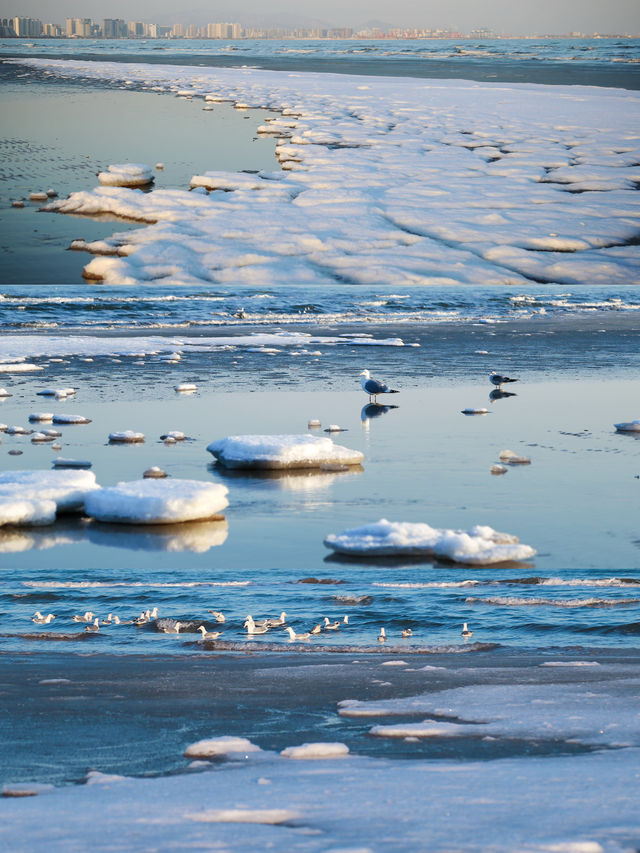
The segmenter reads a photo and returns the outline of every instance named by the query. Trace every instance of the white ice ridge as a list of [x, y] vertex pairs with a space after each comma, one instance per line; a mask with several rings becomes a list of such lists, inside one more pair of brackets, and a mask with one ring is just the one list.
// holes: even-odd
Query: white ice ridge
[[516, 536], [498, 532], [487, 526], [475, 526], [466, 531], [434, 528], [425, 523], [391, 522], [385, 519], [380, 521], [327, 536], [324, 541], [325, 546], [341, 554], [365, 557], [394, 556], [432, 556], [470, 565], [487, 565], [508, 561], [524, 560], [534, 556], [536, 552], [532, 547], [520, 543]]
[[281, 755], [288, 758], [304, 760], [312, 760], [342, 758], [349, 754], [349, 749], [346, 744], [339, 742], [321, 742], [317, 743], [307, 743], [297, 746], [288, 747], [281, 751]]
[[144, 164], [127, 163], [119, 164], [109, 165], [106, 172], [99, 172], [98, 177], [100, 184], [108, 186], [123, 187], [134, 187], [145, 186], [153, 181], [153, 173], [151, 167]]
[[32, 59], [22, 61], [60, 76], [111, 79], [170, 93], [188, 89], [194, 97], [208, 95], [281, 111], [283, 117], [265, 123], [263, 132], [277, 131], [277, 154], [283, 169], [251, 176], [212, 172], [193, 178], [198, 187], [218, 187], [209, 193], [159, 189], [150, 193], [118, 187], [91, 188], [51, 202], [47, 208], [68, 213], [110, 214], [147, 223], [149, 227], [115, 234], [95, 250], [108, 253], [85, 266], [86, 277], [112, 284], [228, 282], [275, 287], [286, 277], [299, 283], [440, 284], [524, 285], [529, 281], [626, 285], [637, 279], [639, 214], [640, 142], [637, 132], [640, 92], [580, 86], [555, 86], [323, 74], [293, 74], [248, 68], [232, 69]]
[[99, 488], [94, 473], [89, 471], [67, 470], [20, 470], [0, 473], [0, 524], [45, 524], [53, 522], [56, 512], [69, 512], [82, 511], [88, 495]]
[[86, 514], [100, 521], [130, 524], [167, 524], [210, 519], [220, 513], [228, 504], [227, 497], [228, 490], [225, 485], [191, 480], [171, 479], [145, 479], [137, 481], [122, 482], [115, 486], [97, 490], [88, 495], [85, 504]]
[[400, 338], [380, 338], [358, 335], [317, 336], [305, 333], [283, 332], [198, 337], [198, 339], [155, 336], [106, 338], [98, 336], [79, 335], [75, 336], [49, 335], [44, 336], [3, 334], [0, 338], [0, 357], [18, 352], [28, 353], [30, 357], [69, 356], [129, 356], [133, 353], [140, 357], [165, 353], [214, 352], [232, 347], [256, 349], [262, 347], [272, 347], [300, 349], [322, 346], [364, 346], [403, 347], [405, 342]]
[[188, 746], [184, 753], [184, 757], [206, 759], [228, 755], [232, 755], [240, 753], [259, 752], [260, 748], [244, 737], [224, 736], [207, 739], [196, 742]]
[[275, 469], [316, 468], [329, 464], [348, 465], [360, 465], [364, 458], [364, 453], [333, 444], [332, 439], [308, 434], [296, 434], [292, 435], [242, 435], [230, 436], [210, 443], [206, 448], [221, 464], [233, 468], [252, 468]]

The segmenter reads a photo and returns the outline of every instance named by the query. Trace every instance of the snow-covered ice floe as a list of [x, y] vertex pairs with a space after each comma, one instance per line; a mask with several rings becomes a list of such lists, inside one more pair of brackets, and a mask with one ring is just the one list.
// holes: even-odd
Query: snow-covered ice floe
[[143, 443], [145, 440], [145, 434], [131, 430], [126, 430], [110, 433], [108, 436], [109, 443]]
[[498, 532], [487, 526], [475, 526], [468, 530], [438, 529], [423, 523], [391, 522], [385, 519], [381, 521], [327, 536], [324, 541], [325, 546], [340, 554], [361, 557], [417, 556], [434, 557], [471, 565], [488, 565], [501, 562], [526, 560], [534, 556], [536, 552], [532, 547], [519, 543], [518, 538], [512, 535]]
[[207, 759], [236, 754], [240, 753], [245, 754], [251, 752], [259, 752], [261, 749], [246, 738], [230, 736], [222, 736], [214, 738], [201, 740], [188, 746], [184, 753], [185, 757], [197, 759]]
[[125, 187], [134, 187], [145, 186], [151, 183], [154, 179], [152, 170], [150, 166], [143, 164], [126, 163], [109, 165], [106, 171], [98, 174], [99, 183], [106, 186]]
[[17, 525], [45, 524], [52, 523], [57, 513], [82, 511], [88, 495], [98, 489], [95, 474], [89, 471], [37, 470], [31, 471], [19, 470], [0, 473], [0, 523]]
[[640, 432], [640, 418], [633, 421], [614, 424], [615, 429], [620, 432]]
[[207, 450], [225, 467], [235, 468], [283, 469], [306, 468], [320, 468], [324, 465], [343, 465], [347, 466], [360, 465], [365, 457], [363, 453], [337, 445], [328, 437], [313, 436], [309, 434], [294, 434], [292, 435], [246, 435], [230, 436], [213, 442], [207, 446]]
[[342, 758], [349, 754], [349, 749], [346, 744], [338, 742], [321, 742], [317, 743], [307, 743], [297, 746], [288, 747], [281, 751], [281, 756], [294, 759], [305, 760], [312, 760]]
[[100, 489], [87, 496], [85, 507], [86, 513], [99, 521], [132, 524], [168, 524], [213, 519], [229, 504], [226, 497], [228, 490], [224, 485], [191, 480], [171, 479], [143, 479], [138, 481], [122, 482], [113, 487]]
[[157, 189], [149, 194], [119, 186], [97, 186], [50, 202], [45, 208], [72, 214], [109, 214], [145, 223], [149, 226], [108, 237], [105, 257], [95, 257], [85, 268], [86, 277], [111, 284], [228, 282], [277, 287], [285, 277], [303, 284], [334, 282], [394, 285], [449, 284], [526, 286], [531, 280], [567, 284], [631, 284], [637, 279], [637, 226], [640, 147], [637, 134], [638, 91], [581, 86], [540, 85], [327, 74], [294, 74], [250, 68], [231, 69], [21, 58], [25, 62], [54, 74], [137, 84], [163, 91], [188, 90], [192, 96], [256, 104], [283, 114], [261, 129], [278, 134], [276, 153], [282, 169], [253, 175], [209, 171], [192, 179], [193, 190]]

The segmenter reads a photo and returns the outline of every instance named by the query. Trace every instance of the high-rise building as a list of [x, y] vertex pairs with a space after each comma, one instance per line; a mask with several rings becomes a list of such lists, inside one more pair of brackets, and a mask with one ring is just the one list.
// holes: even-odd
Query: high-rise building
[[129, 21], [127, 27], [127, 33], [128, 37], [133, 38], [143, 38], [145, 33], [145, 28], [143, 22], [133, 21]]
[[40, 20], [27, 17], [21, 17], [17, 16], [12, 19], [14, 31], [17, 37], [27, 37], [32, 38], [42, 35], [43, 29], [42, 23]]
[[106, 39], [112, 39], [125, 38], [127, 35], [127, 27], [123, 19], [103, 19], [102, 24], [102, 37]]

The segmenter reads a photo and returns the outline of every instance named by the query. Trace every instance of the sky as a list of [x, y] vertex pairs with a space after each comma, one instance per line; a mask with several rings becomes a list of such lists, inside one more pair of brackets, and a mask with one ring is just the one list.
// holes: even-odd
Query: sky
[[106, 17], [169, 24], [181, 22], [199, 24], [220, 21], [254, 24], [279, 22], [284, 26], [307, 25], [314, 20], [333, 26], [350, 26], [357, 29], [375, 21], [400, 27], [456, 28], [465, 32], [477, 27], [487, 27], [499, 32], [521, 34], [581, 32], [621, 32], [640, 33], [640, 0], [499, 0], [368, 0], [309, 0], [303, 5], [297, 0], [193, 0], [186, 2], [187, 8], [176, 8], [175, 0], [0, 0], [0, 17], [23, 15], [39, 18], [44, 22], [64, 23], [65, 17], [91, 17], [97, 22]]

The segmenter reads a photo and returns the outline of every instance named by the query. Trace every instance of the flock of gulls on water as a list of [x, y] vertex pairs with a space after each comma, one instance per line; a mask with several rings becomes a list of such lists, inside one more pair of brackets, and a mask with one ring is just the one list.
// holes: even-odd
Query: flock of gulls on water
[[[123, 619], [111, 613], [101, 620], [93, 611], [86, 611], [82, 614], [72, 615], [71, 620], [76, 623], [85, 623], [85, 633], [98, 633], [101, 627], [124, 625], [134, 625], [138, 627], [152, 624], [161, 633], [178, 635], [183, 627], [192, 632], [192, 626], [198, 621], [183, 622], [171, 619], [158, 620], [158, 607], [141, 612], [136, 618]], [[349, 616], [345, 615], [341, 620], [331, 620], [326, 616], [307, 631], [296, 632], [294, 628], [287, 624], [287, 614], [283, 610], [278, 617], [271, 617], [255, 620], [249, 613], [243, 624], [248, 636], [263, 635], [273, 629], [280, 628], [289, 636], [290, 641], [305, 641], [326, 632], [335, 632], [349, 625]], [[202, 623], [196, 630], [201, 633], [201, 641], [216, 641], [223, 633], [219, 630], [210, 630]], [[51, 613], [45, 615], [36, 610], [31, 621], [39, 625], [49, 625], [57, 616]], [[211, 610], [209, 612], [218, 624], [223, 624], [227, 621], [225, 616], [221, 611]], [[388, 639], [386, 629], [381, 626], [377, 639], [381, 644]], [[473, 634], [464, 622], [461, 634], [462, 638], [469, 639]], [[408, 627], [401, 630], [401, 637], [406, 639], [413, 636], [413, 630]]]

